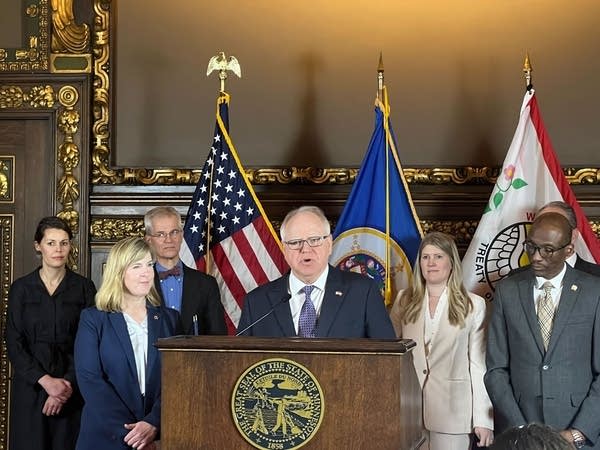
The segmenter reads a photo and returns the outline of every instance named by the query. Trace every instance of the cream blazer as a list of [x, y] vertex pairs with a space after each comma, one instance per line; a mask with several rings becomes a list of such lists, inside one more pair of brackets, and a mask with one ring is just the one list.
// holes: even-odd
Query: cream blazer
[[[461, 434], [471, 433], [474, 427], [485, 427], [493, 430], [492, 405], [484, 385], [486, 336], [486, 304], [482, 297], [469, 293], [474, 308], [467, 317], [463, 329], [449, 324], [447, 305], [441, 316], [438, 329], [432, 340], [430, 354], [426, 357], [424, 349], [424, 315], [426, 308], [424, 303], [420, 316], [415, 323], [403, 324], [399, 315], [399, 301], [396, 301], [390, 313], [391, 318], [398, 337], [409, 338], [415, 341], [417, 345], [412, 351], [414, 367], [422, 389], [424, 426], [428, 430], [444, 433]], [[447, 296], [446, 289], [441, 296]]]

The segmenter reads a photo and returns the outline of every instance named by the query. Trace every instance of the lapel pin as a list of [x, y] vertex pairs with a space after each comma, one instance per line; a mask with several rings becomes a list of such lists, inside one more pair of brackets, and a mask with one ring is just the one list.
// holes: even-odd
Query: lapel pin
[[578, 286], [574, 284], [572, 285], [571, 286], [571, 290], [573, 291], [577, 291], [578, 287]]
[[335, 295], [337, 296], [341, 296], [344, 294], [340, 291], [335, 291]]

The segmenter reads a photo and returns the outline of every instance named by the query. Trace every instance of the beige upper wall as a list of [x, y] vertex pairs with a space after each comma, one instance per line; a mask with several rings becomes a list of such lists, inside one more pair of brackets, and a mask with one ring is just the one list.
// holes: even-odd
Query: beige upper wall
[[117, 72], [117, 141], [113, 149], [119, 166], [197, 167], [204, 162], [213, 132], [218, 79], [204, 76], [209, 58], [221, 50], [236, 56], [241, 63], [243, 78], [230, 77], [227, 90], [232, 96], [230, 109], [231, 135], [243, 163], [249, 166], [289, 165], [359, 166], [372, 132], [378, 54], [382, 51], [400, 157], [405, 166], [501, 165], [516, 126], [524, 88], [522, 69], [524, 53], [529, 50], [534, 70], [533, 77], [543, 117], [562, 165], [600, 166], [600, 128], [597, 121], [600, 108], [600, 40], [599, 31], [600, 3], [596, 0], [432, 0], [428, 1], [324, 0], [221, 0], [217, 2], [190, 0], [165, 1], [161, 0], [118, 1]]

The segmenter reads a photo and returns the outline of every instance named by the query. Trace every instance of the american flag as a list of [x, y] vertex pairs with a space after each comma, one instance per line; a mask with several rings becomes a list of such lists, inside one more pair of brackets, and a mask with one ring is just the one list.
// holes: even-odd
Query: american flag
[[243, 300], [246, 293], [258, 286], [281, 276], [288, 268], [283, 256], [280, 242], [245, 174], [228, 132], [228, 113], [229, 95], [222, 92], [217, 101], [216, 125], [212, 144], [188, 211], [184, 229], [184, 240], [181, 251], [181, 259], [187, 265], [214, 276], [219, 284], [222, 302], [224, 306], [229, 333], [234, 334], [240, 317]]

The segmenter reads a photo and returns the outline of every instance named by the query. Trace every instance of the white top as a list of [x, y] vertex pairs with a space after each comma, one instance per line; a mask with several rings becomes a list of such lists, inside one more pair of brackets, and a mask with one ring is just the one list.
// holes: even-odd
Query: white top
[[[298, 334], [300, 312], [305, 300], [305, 295], [304, 288], [306, 285], [303, 281], [299, 280], [293, 273], [290, 273], [289, 280], [289, 291], [291, 294], [291, 298], [289, 304], [292, 317], [296, 333]], [[317, 316], [317, 322], [319, 317], [323, 301], [324, 291], [329, 269], [328, 265], [323, 272], [313, 284], [311, 285], [315, 287], [312, 291], [310, 297], [315, 309]]]
[[424, 347], [426, 356], [429, 354], [433, 340], [439, 328], [440, 319], [446, 310], [448, 302], [447, 293], [447, 288], [445, 288], [438, 301], [434, 315], [431, 318], [431, 312], [429, 306], [429, 295], [426, 289], [425, 298], [425, 309], [426, 307], [424, 325]]
[[533, 293], [535, 301], [535, 308], [537, 314], [539, 301], [544, 294], [543, 284], [547, 281], [551, 283], [553, 287], [551, 291], [551, 295], [554, 306], [554, 311], [558, 307], [563, 286], [563, 280], [566, 270], [566, 266], [565, 264], [560, 273], [553, 278], [548, 280], [542, 277], [536, 277], [536, 283], [533, 289]]
[[136, 321], [126, 313], [123, 313], [127, 326], [128, 331], [134, 354], [137, 374], [141, 394], [145, 396], [145, 386], [146, 368], [148, 348], [148, 326], [147, 315], [141, 324]]

